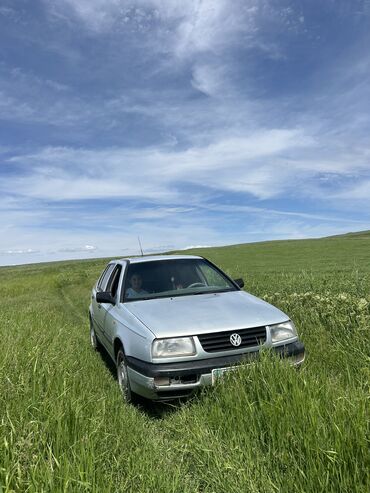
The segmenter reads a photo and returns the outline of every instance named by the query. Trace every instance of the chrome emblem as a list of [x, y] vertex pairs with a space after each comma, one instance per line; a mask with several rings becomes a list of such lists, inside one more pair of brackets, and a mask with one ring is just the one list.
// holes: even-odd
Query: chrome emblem
[[234, 346], [240, 346], [242, 339], [240, 335], [236, 333], [233, 333], [230, 337], [230, 343]]

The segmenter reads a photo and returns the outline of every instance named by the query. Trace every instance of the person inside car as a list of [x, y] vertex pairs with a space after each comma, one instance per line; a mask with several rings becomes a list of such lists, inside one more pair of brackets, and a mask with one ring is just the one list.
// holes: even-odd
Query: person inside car
[[142, 284], [142, 279], [140, 275], [136, 273], [133, 273], [129, 281], [131, 286], [126, 290], [126, 297], [129, 298], [133, 298], [138, 297], [145, 294], [149, 293], [141, 288]]

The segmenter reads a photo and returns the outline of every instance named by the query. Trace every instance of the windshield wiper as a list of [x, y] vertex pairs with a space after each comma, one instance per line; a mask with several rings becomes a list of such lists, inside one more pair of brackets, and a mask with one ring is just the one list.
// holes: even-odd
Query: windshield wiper
[[201, 291], [190, 293], [189, 294], [189, 295], [193, 295], [210, 294], [215, 294], [219, 293], [233, 291], [237, 291], [233, 288], [226, 288], [222, 289], [213, 290], [205, 291]]
[[149, 296], [137, 298], [129, 298], [124, 301], [125, 302], [130, 302], [146, 300], [153, 300], [157, 299], [170, 298], [188, 296], [192, 296], [206, 294], [215, 294], [225, 292], [236, 291], [236, 289], [232, 287], [228, 288], [213, 290], [206, 291], [188, 292], [175, 292], [171, 294], [160, 295], [154, 296]]

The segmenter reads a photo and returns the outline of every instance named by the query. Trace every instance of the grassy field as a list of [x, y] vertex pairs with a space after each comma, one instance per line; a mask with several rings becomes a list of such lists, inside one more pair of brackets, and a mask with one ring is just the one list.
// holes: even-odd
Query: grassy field
[[101, 260], [35, 265], [0, 269], [0, 492], [213, 492], [217, 493], [262, 492], [370, 492], [368, 433], [369, 334], [370, 318], [370, 232], [317, 240], [282, 241], [200, 250], [201, 254], [207, 256], [234, 277], [244, 277], [245, 289], [271, 302], [289, 314], [295, 322], [307, 349], [307, 359], [302, 369], [298, 371], [268, 356], [263, 357], [259, 364], [244, 368], [216, 386], [184, 403], [170, 405], [142, 403], [134, 408], [122, 402], [112, 367], [107, 358], [91, 351], [89, 344], [87, 316], [90, 289], [106, 262]]

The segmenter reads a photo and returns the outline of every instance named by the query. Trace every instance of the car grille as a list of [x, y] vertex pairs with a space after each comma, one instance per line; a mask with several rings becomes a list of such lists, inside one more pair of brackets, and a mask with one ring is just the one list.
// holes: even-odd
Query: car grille
[[[197, 335], [204, 351], [209, 352], [214, 352], [234, 350], [249, 347], [257, 346], [263, 344], [266, 340], [266, 326], [260, 327], [221, 332]], [[230, 341], [230, 336], [236, 333], [241, 337], [242, 341], [239, 346], [232, 345]]]

